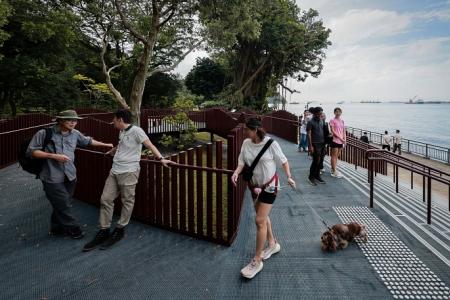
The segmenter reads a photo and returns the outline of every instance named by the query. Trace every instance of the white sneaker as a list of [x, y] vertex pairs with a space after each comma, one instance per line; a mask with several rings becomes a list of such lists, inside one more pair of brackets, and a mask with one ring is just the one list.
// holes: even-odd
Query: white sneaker
[[320, 175], [322, 175], [324, 173], [324, 169], [321, 169], [320, 171]]
[[245, 267], [241, 270], [241, 275], [246, 278], [249, 279], [251, 279], [257, 275], [263, 268], [263, 262], [257, 263], [256, 260], [253, 259], [251, 263], [250, 263]]
[[338, 171], [334, 171], [336, 172], [332, 172], [329, 174], [333, 177], [338, 178], [343, 178], [342, 174]]
[[274, 247], [267, 246], [263, 251], [262, 258], [263, 260], [267, 260], [268, 259], [274, 254], [278, 253], [281, 249], [281, 247], [279, 243], [276, 243]]

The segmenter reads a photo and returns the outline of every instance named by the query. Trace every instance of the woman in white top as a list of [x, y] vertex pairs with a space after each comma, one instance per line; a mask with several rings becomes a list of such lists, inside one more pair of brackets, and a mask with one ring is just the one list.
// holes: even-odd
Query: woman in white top
[[[269, 215], [276, 197], [277, 190], [279, 186], [276, 170], [276, 160], [281, 164], [287, 176], [289, 185], [295, 188], [295, 183], [291, 176], [288, 162], [279, 145], [275, 140], [264, 153], [254, 169], [252, 178], [249, 183], [249, 187], [254, 201], [254, 206], [256, 213], [256, 219], [255, 221], [257, 229], [256, 244], [256, 252], [254, 257], [250, 263], [241, 270], [241, 275], [250, 279], [263, 269], [263, 261], [261, 260], [270, 258], [270, 256], [280, 251], [280, 245], [276, 240], [273, 234], [271, 223]], [[250, 166], [258, 154], [270, 138], [265, 136], [265, 132], [259, 119], [255, 118], [250, 118], [245, 127], [245, 133], [248, 138], [244, 140], [238, 160], [238, 166], [231, 178], [232, 182], [236, 185], [239, 175], [243, 170], [245, 165]], [[268, 247], [264, 248], [267, 239], [269, 243]]]

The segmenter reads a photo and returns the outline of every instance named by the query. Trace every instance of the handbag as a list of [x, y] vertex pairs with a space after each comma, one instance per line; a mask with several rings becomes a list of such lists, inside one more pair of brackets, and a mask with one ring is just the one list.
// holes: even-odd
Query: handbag
[[329, 124], [330, 123], [324, 123], [324, 127], [325, 143], [327, 145], [331, 145], [333, 141], [333, 135], [330, 129]]
[[252, 180], [253, 174], [254, 169], [262, 156], [268, 148], [269, 148], [273, 141], [273, 139], [269, 139], [264, 146], [260, 151], [253, 162], [252, 162], [251, 166], [249, 166], [246, 164], [242, 172], [241, 173], [245, 182], [246, 181], [248, 182]]

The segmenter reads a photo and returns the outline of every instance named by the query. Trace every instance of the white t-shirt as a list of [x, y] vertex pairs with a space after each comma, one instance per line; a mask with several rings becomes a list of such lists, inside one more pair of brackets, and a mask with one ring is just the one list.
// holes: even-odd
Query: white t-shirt
[[[252, 184], [259, 186], [263, 185], [270, 181], [276, 172], [276, 160], [281, 164], [287, 163], [287, 159], [283, 153], [279, 145], [275, 140], [270, 146], [263, 155], [256, 166], [253, 173]], [[270, 138], [266, 136], [263, 141], [258, 144], [253, 143], [250, 138], [245, 139], [242, 145], [240, 154], [238, 160], [238, 165], [242, 166], [246, 164], [250, 166], [260, 151]], [[269, 185], [274, 186], [275, 184], [275, 180]]]
[[306, 127], [307, 123], [309, 120], [309, 118], [307, 117], [303, 119], [302, 120], [300, 129], [300, 133], [303, 134], [307, 134]]
[[390, 145], [392, 140], [392, 137], [388, 135], [384, 135], [383, 137], [383, 141], [382, 144], [385, 145]]
[[394, 137], [394, 144], [401, 144], [401, 140], [402, 138], [400, 134], [395, 134]]
[[113, 163], [111, 171], [114, 174], [121, 174], [130, 172], [134, 172], [140, 169], [140, 163], [142, 147], [143, 142], [149, 138], [140, 127], [132, 125], [134, 126], [120, 131], [119, 136], [119, 142], [113, 159]]

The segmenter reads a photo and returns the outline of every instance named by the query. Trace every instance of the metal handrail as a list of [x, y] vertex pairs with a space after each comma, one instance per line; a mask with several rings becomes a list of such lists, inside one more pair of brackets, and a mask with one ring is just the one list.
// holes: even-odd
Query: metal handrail
[[[431, 200], [431, 181], [434, 180], [448, 186], [449, 188], [449, 211], [450, 209], [450, 179], [442, 177], [442, 173], [449, 177], [449, 174], [414, 161], [392, 153], [383, 149], [372, 149], [366, 151], [366, 158], [369, 162], [368, 169], [368, 179], [370, 188], [369, 199], [369, 206], [373, 209], [374, 201], [374, 161], [384, 161], [393, 165], [394, 167], [394, 181], [396, 184], [396, 193], [399, 193], [399, 186], [398, 169], [401, 168], [423, 176], [423, 198], [425, 203], [425, 197], [427, 200], [427, 224], [431, 224], [431, 215], [432, 211]], [[410, 165], [400, 161], [402, 160], [407, 161]], [[391, 157], [398, 158], [395, 160]], [[375, 157], [376, 153], [379, 155]], [[440, 174], [439, 176], [434, 173]], [[424, 186], [426, 181], [426, 187]]]
[[[450, 164], [450, 148], [433, 144], [426, 143], [410, 139], [402, 138], [401, 141], [402, 147], [402, 151], [422, 156], [449, 164]], [[346, 126], [349, 133], [355, 134], [356, 130], [361, 136], [364, 131], [368, 133], [369, 140], [373, 143], [377, 144], [381, 144], [381, 138], [384, 134], [377, 132], [373, 132], [369, 130], [366, 130], [349, 126]], [[424, 150], [422, 151], [416, 151], [415, 148], [420, 147]], [[379, 141], [373, 138], [374, 137], [379, 137]]]

